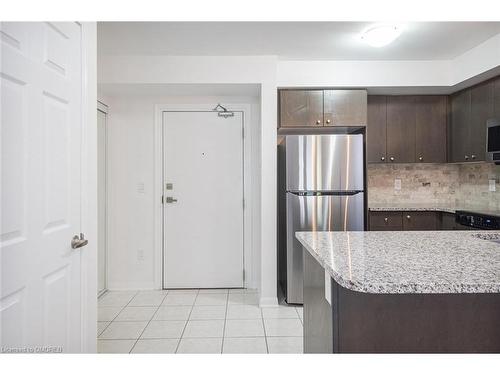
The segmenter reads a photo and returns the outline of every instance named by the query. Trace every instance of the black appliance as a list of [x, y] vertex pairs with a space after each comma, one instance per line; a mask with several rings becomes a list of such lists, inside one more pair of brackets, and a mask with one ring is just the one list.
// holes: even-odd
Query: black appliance
[[464, 226], [481, 230], [500, 230], [500, 213], [492, 213], [465, 211], [456, 211], [455, 216], [456, 222]]

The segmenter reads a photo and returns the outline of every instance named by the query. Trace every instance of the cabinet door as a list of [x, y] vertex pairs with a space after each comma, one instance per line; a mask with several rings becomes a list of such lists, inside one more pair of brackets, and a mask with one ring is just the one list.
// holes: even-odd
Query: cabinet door
[[404, 212], [403, 217], [403, 230], [411, 231], [424, 230], [438, 230], [439, 226], [438, 213], [436, 212]]
[[410, 163], [415, 162], [415, 96], [387, 96], [387, 155], [389, 162], [402, 163]]
[[446, 96], [418, 96], [416, 99], [416, 141], [415, 145], [416, 151], [416, 162], [441, 163], [446, 163], [446, 143], [447, 121], [447, 107]]
[[300, 127], [323, 126], [323, 90], [282, 90], [280, 93], [280, 127]]
[[402, 221], [402, 212], [380, 211], [370, 211], [369, 216], [369, 223], [370, 231], [398, 231], [402, 230], [403, 226]]
[[486, 156], [486, 124], [487, 120], [493, 117], [493, 86], [492, 81], [475, 87], [471, 89], [471, 110], [470, 133], [470, 161], [484, 161]]
[[368, 96], [368, 107], [367, 130], [366, 128], [367, 136], [366, 142], [367, 150], [367, 163], [378, 163], [386, 161], [386, 136], [387, 114], [387, 109], [386, 96]]
[[450, 158], [452, 162], [463, 162], [469, 160], [470, 156], [470, 125], [471, 93], [469, 89], [456, 94], [451, 97], [451, 115], [450, 138]]
[[493, 98], [494, 105], [493, 103], [494, 108], [494, 112], [493, 117], [499, 120], [500, 120], [500, 77], [498, 77], [493, 83], [494, 89], [494, 94], [493, 92], [494, 100]]
[[367, 120], [367, 92], [364, 90], [324, 90], [324, 126], [366, 126]]

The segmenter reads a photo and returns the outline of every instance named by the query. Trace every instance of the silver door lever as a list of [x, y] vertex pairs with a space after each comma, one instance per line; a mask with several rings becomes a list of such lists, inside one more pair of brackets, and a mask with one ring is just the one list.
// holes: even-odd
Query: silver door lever
[[166, 197], [166, 203], [173, 203], [177, 202], [177, 199], [176, 199], [172, 197]]
[[71, 245], [72, 248], [75, 249], [80, 248], [87, 245], [88, 244], [88, 240], [84, 238], [84, 234], [80, 232], [80, 236], [76, 235], [72, 238]]

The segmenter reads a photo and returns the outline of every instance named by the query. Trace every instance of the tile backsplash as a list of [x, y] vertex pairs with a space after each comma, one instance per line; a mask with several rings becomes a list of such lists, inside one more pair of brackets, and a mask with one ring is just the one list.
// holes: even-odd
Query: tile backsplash
[[[493, 210], [500, 210], [500, 167], [490, 163], [471, 163], [467, 164], [369, 164], [367, 168], [368, 182], [368, 205], [399, 204], [433, 204], [437, 206], [448, 206], [475, 207]], [[489, 180], [495, 180], [495, 192], [489, 192]], [[401, 179], [401, 186], [400, 190], [395, 189], [395, 179]]]

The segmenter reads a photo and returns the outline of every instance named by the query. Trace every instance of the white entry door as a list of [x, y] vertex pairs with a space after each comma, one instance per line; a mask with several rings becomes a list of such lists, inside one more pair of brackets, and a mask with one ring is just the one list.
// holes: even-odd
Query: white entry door
[[75, 23], [1, 23], [1, 236], [0, 240], [1, 278], [0, 312], [1, 316], [1, 346], [3, 350], [51, 350], [67, 352], [81, 351], [81, 253], [85, 248], [72, 250], [71, 239], [81, 229], [81, 156], [82, 104], [81, 27]]
[[242, 112], [235, 112], [233, 117], [221, 117], [215, 112], [164, 112], [163, 118], [164, 172], [164, 288], [223, 288], [243, 286], [243, 144], [242, 133], [243, 129]]

